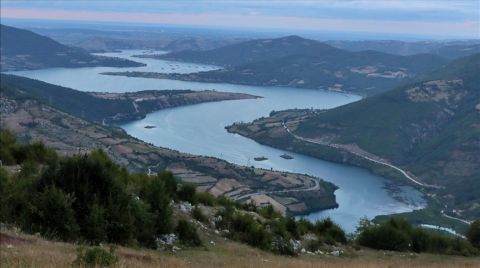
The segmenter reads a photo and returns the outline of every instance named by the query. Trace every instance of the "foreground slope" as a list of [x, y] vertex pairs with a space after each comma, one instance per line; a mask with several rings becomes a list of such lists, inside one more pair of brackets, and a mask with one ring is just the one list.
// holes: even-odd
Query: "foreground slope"
[[4, 25], [0, 25], [0, 49], [1, 55], [0, 66], [2, 71], [7, 71], [27, 69], [36, 69], [52, 67], [80, 67], [97, 66], [128, 67], [143, 66], [143, 64], [125, 59], [100, 57], [92, 55], [81, 49], [63, 45], [47, 37], [25, 30]]
[[[225, 69], [186, 75], [178, 74], [157, 74], [157, 78], [168, 78], [192, 81], [233, 83], [240, 84], [268, 86], [283, 86], [309, 88], [317, 88], [341, 91], [347, 91], [370, 95], [387, 90], [419, 74], [434, 69], [444, 64], [448, 61], [436, 55], [423, 54], [408, 56], [401, 56], [372, 51], [351, 52], [333, 47], [323, 43], [295, 36], [290, 36], [274, 39], [262, 39], [249, 41], [207, 51], [183, 51], [157, 56], [157, 58], [222, 65]], [[131, 76], [156, 77], [151, 73], [130, 73], [122, 73]]]
[[[480, 53], [458, 60], [435, 72], [423, 77], [423, 81], [398, 88], [389, 92], [354, 103], [326, 111], [288, 111], [271, 114], [271, 118], [257, 120], [251, 124], [230, 126], [230, 131], [237, 132], [264, 143], [299, 151], [319, 157], [337, 161], [352, 162], [347, 156], [334, 156], [341, 152], [348, 152], [366, 159], [392, 164], [404, 170], [415, 180], [438, 196], [446, 206], [448, 214], [469, 219], [474, 219], [480, 217], [480, 154], [480, 67]], [[251, 125], [261, 126], [259, 131], [254, 131]], [[266, 125], [266, 121], [275, 121], [280, 123]], [[357, 165], [370, 166], [364, 161]], [[285, 121], [286, 129], [281, 123]]]
[[[276, 267], [294, 267], [298, 268], [309, 267], [450, 267], [475, 267], [480, 265], [479, 257], [471, 258], [452, 256], [443, 256], [428, 254], [410, 254], [362, 249], [341, 257], [304, 255], [295, 258], [277, 255], [219, 237], [211, 236], [210, 231], [205, 234], [213, 242], [202, 248], [184, 249], [175, 253], [146, 249], [118, 247], [116, 252], [119, 257], [119, 261], [116, 267]], [[0, 263], [4, 267], [71, 267], [73, 262], [76, 258], [76, 245], [68, 243], [49, 241], [36, 236], [14, 233], [3, 230], [0, 234], [0, 249], [2, 256]]]

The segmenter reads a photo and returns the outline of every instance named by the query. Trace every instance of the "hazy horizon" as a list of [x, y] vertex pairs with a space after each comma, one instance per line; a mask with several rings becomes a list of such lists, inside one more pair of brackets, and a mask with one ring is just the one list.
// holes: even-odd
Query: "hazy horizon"
[[267, 34], [295, 34], [309, 36], [317, 35], [321, 39], [383, 39], [412, 40], [447, 39], [480, 39], [480, 1], [373, 1], [369, 0], [349, 1], [302, 1], [291, 3], [284, 1], [174, 1], [151, 2], [143, 1], [94, 1], [1, 1], [1, 19], [3, 24], [9, 24], [14, 26], [66, 28], [73, 27], [90, 28], [97, 27], [129, 27], [199, 29], [226, 30], [239, 33], [248, 32]]

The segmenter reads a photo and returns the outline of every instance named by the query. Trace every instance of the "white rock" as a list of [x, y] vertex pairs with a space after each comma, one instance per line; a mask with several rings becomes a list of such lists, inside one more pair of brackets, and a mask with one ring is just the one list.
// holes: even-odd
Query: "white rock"
[[336, 257], [340, 256], [340, 251], [339, 250], [335, 250], [330, 253], [331, 255]]

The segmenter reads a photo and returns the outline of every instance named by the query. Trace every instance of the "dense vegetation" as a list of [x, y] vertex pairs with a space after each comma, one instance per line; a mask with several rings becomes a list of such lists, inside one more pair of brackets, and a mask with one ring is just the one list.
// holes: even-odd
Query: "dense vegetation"
[[[438, 56], [426, 54], [409, 56], [401, 56], [372, 51], [349, 52], [317, 41], [306, 39], [296, 36], [289, 36], [284, 38], [252, 40], [207, 51], [182, 51], [159, 56], [160, 58], [223, 65], [228, 69], [185, 75], [171, 75], [170, 78], [185, 80], [195, 80], [211, 82], [222, 82], [255, 85], [286, 86], [309, 88], [333, 88], [365, 94], [373, 94], [384, 91], [398, 85], [406, 79], [420, 73], [430, 71], [446, 63], [446, 60]], [[405, 73], [396, 77], [395, 73]]]
[[39, 35], [30, 31], [2, 25], [0, 25], [0, 46], [2, 54], [1, 69], [3, 71], [9, 70], [30, 69], [35, 69], [49, 67], [72, 67], [101, 66], [124, 67], [130, 67], [143, 66], [143, 64], [125, 59], [101, 57], [92, 55], [81, 49], [63, 45], [47, 37]]
[[[471, 243], [464, 239], [431, 232], [412, 226], [403, 220], [394, 220], [378, 225], [364, 223], [360, 225], [357, 240], [348, 240], [344, 231], [328, 218], [314, 223], [304, 219], [296, 220], [290, 217], [283, 217], [270, 206], [258, 208], [252, 204], [240, 204], [223, 197], [215, 197], [208, 193], [197, 193], [193, 184], [178, 185], [171, 173], [165, 172], [152, 176], [141, 173], [132, 173], [112, 162], [104, 152], [96, 150], [88, 154], [61, 157], [41, 143], [19, 144], [10, 130], [2, 130], [0, 134], [0, 158], [4, 167], [0, 167], [0, 222], [19, 227], [27, 233], [39, 233], [47, 238], [91, 244], [108, 243], [156, 248], [159, 236], [175, 232], [184, 246], [199, 246], [203, 244], [196, 225], [182, 217], [174, 217], [172, 202], [186, 202], [196, 205], [190, 213], [193, 218], [206, 224], [213, 220], [217, 229], [228, 238], [279, 254], [296, 255], [306, 234], [314, 238], [302, 243], [304, 247], [311, 251], [322, 249], [326, 245], [336, 245], [354, 243], [378, 249], [470, 255], [478, 253], [472, 244], [478, 247], [479, 235], [478, 221], [472, 225], [467, 236]], [[113, 251], [108, 252], [101, 248], [79, 248], [77, 263], [112, 263], [116, 261]], [[205, 215], [199, 205], [217, 208], [213, 219]]]
[[480, 68], [480, 53], [460, 59], [425, 77], [425, 81], [416, 83], [348, 105], [336, 108], [309, 118], [298, 127], [297, 134], [308, 137], [333, 137], [332, 143], [356, 144], [366, 151], [373, 153], [407, 169], [428, 183], [445, 186], [440, 195], [455, 195], [454, 199], [449, 198], [448, 206], [466, 211], [467, 216], [474, 219], [480, 217], [480, 212], [474, 204], [478, 203], [480, 196], [480, 174], [476, 171], [480, 170], [480, 148], [478, 142], [480, 136], [479, 121], [480, 77], [477, 72]]
[[170, 201], [175, 193], [167, 192], [167, 185], [174, 182], [171, 173], [161, 173], [156, 176], [149, 177], [145, 174], [133, 174], [113, 163], [104, 152], [98, 150], [88, 154], [69, 157], [60, 157], [39, 143], [31, 145], [20, 145], [13, 143], [14, 139], [8, 131], [3, 131], [1, 135], [2, 151], [2, 163], [21, 164], [20, 173], [9, 175], [2, 169], [1, 180], [2, 188], [1, 221], [11, 223], [21, 227], [24, 231], [33, 233], [38, 232], [47, 237], [69, 241], [83, 241], [96, 244], [102, 242], [155, 247], [155, 240], [158, 236], [173, 231], [172, 212]]
[[459, 237], [445, 235], [434, 231], [412, 226], [408, 221], [400, 218], [393, 218], [378, 225], [373, 225], [367, 220], [362, 222], [358, 229], [358, 244], [376, 249], [400, 251], [427, 252], [432, 253], [462, 255], [468, 256], [478, 254], [478, 250], [470, 243], [466, 240]]

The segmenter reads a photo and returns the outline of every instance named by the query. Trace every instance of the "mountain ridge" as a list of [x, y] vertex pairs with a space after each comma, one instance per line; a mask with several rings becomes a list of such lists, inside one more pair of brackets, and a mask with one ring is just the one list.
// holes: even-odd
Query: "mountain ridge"
[[314, 40], [306, 39], [296, 36], [289, 36], [280, 38], [252, 40], [206, 51], [184, 51], [150, 56], [159, 59], [186, 61], [224, 66], [224, 69], [190, 74], [172, 74], [131, 72], [127, 73], [117, 72], [107, 74], [173, 79], [189, 81], [228, 83], [261, 86], [282, 86], [352, 92], [363, 95], [373, 95], [390, 89], [418, 75], [432, 70], [445, 64], [449, 61], [439, 56], [428, 54], [422, 54], [410, 56], [393, 55], [375, 51], [349, 52]]
[[92, 55], [82, 49], [63, 45], [48, 37], [37, 34], [31, 31], [8, 26], [0, 24], [0, 50], [1, 54], [0, 67], [1, 71], [6, 71], [47, 68], [52, 67], [88, 67], [99, 66], [122, 67], [135, 67], [144, 66], [144, 64], [124, 59], [116, 58], [110, 58]]

